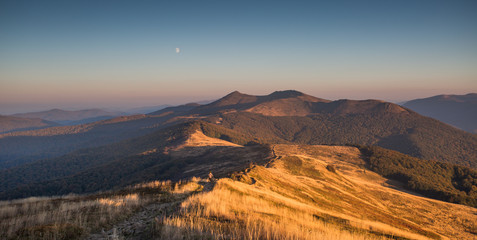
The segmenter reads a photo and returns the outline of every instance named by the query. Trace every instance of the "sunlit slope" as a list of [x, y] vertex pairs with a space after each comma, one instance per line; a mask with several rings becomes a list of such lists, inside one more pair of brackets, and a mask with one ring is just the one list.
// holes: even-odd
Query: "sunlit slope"
[[359, 149], [350, 147], [275, 145], [274, 149], [277, 159], [265, 166], [256, 166], [242, 174], [236, 175], [235, 179], [220, 179], [212, 191], [191, 197], [183, 203], [181, 213], [164, 221], [165, 226], [161, 230], [165, 237], [187, 236], [191, 238], [210, 235], [219, 238], [286, 239], [377, 239], [383, 238], [408, 239], [475, 239], [477, 232], [477, 209], [430, 199], [404, 192], [398, 187], [388, 184], [386, 179], [362, 167], [365, 163], [360, 157]]

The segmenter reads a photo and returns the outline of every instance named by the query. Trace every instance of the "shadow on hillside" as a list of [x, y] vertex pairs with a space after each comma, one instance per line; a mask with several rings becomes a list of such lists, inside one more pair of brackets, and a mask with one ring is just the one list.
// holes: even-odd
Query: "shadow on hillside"
[[419, 197], [427, 198], [429, 197], [425, 197], [425, 196], [411, 190], [407, 189], [406, 188], [404, 183], [394, 180], [389, 179], [385, 181], [387, 187], [388, 187], [395, 190], [409, 194]]

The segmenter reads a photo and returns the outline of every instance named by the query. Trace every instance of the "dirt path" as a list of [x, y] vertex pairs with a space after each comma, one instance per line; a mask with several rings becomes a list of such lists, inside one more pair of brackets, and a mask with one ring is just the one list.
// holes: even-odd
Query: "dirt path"
[[[129, 239], [133, 240], [148, 239], [154, 238], [151, 235], [154, 222], [163, 218], [171, 215], [179, 210], [180, 204], [190, 196], [198, 193], [191, 193], [193, 194], [186, 195], [174, 201], [163, 203], [153, 203], [146, 206], [140, 211], [122, 222], [114, 225], [111, 229], [92, 234], [85, 239], [90, 240], [112, 240]], [[215, 185], [215, 182], [204, 182], [206, 181], [198, 183], [204, 187], [199, 193], [203, 193], [211, 191]]]

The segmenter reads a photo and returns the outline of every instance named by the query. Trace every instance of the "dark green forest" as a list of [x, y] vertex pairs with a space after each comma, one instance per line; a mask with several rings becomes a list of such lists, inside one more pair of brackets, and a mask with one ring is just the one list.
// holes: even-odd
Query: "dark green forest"
[[457, 165], [415, 158], [398, 152], [374, 146], [360, 146], [359, 148], [364, 158], [367, 162], [367, 166], [370, 170], [374, 171], [387, 178], [399, 181], [403, 183], [407, 189], [414, 191], [428, 197], [454, 203], [462, 204], [474, 207], [477, 207], [477, 171], [473, 169]]

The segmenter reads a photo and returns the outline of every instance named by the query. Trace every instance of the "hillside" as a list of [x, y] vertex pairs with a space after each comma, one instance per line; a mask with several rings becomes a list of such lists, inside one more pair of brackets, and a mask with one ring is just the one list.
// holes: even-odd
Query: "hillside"
[[19, 117], [7, 116], [0, 115], [0, 134], [2, 133], [6, 133], [15, 131], [19, 131], [32, 130], [37, 129], [46, 128], [59, 125], [57, 123], [37, 118], [23, 118]]
[[428, 197], [454, 203], [464, 204], [473, 207], [477, 207], [477, 170], [450, 164], [414, 158], [404, 154], [374, 146], [370, 147], [360, 146], [359, 148], [363, 157], [366, 162], [366, 167], [374, 171], [383, 176], [403, 183], [405, 188], [422, 194]]
[[72, 126], [66, 126], [52, 127], [44, 129], [27, 131], [22, 131], [0, 134], [0, 169], [16, 166], [41, 159], [57, 157], [79, 149], [102, 146], [128, 139], [142, 136], [168, 126], [167, 121], [171, 119], [171, 116], [158, 117], [154, 116], [138, 115], [132, 116], [124, 116], [92, 123]]
[[196, 108], [196, 107], [200, 106], [200, 104], [194, 103], [190, 103], [188, 104], [176, 106], [172, 106], [161, 109], [160, 110], [149, 113], [149, 115], [162, 115], [160, 116], [169, 115], [179, 115], [185, 113], [186, 113], [191, 110]]
[[234, 92], [212, 103], [195, 107], [188, 111], [180, 114], [205, 118], [209, 121], [260, 139], [264, 142], [276, 143], [285, 142], [312, 144], [335, 144], [339, 145], [350, 144], [375, 145], [395, 150], [416, 157], [444, 162], [460, 164], [464, 166], [477, 167], [477, 136], [463, 132], [433, 119], [422, 116], [411, 110], [392, 103], [376, 100], [343, 100], [331, 101], [314, 97], [297, 91], [290, 90], [277, 92], [264, 96], [255, 96]]
[[122, 113], [116, 112], [109, 112], [104, 110], [98, 109], [87, 109], [83, 110], [71, 111], [59, 109], [50, 109], [52, 110], [45, 111], [25, 113], [21, 113], [12, 115], [12, 116], [24, 118], [39, 118], [59, 123], [63, 125], [72, 125], [88, 123], [112, 118], [118, 116], [122, 115]]
[[[50, 198], [31, 198], [0, 203], [0, 229], [0, 237], [8, 239], [55, 236], [70, 239], [105, 239], [116, 238], [139, 239], [306, 239], [475, 239], [476, 233], [477, 209], [429, 199], [403, 189], [399, 182], [391, 181], [365, 168], [368, 164], [358, 148], [336, 146], [272, 145], [274, 158], [256, 164], [239, 166], [230, 177], [220, 176], [217, 182], [210, 182], [196, 178], [176, 183], [155, 181], [127, 187], [113, 191], [78, 196], [72, 195]], [[230, 147], [234, 149], [244, 149], [242, 147], [193, 132], [189, 139], [174, 147], [174, 151], [181, 151], [186, 148], [217, 147]], [[196, 154], [194, 159], [202, 154], [191, 149], [178, 155]], [[238, 154], [236, 160], [246, 162], [249, 156]], [[42, 218], [47, 213], [50, 217]]]
[[406, 102], [403, 106], [413, 110], [423, 115], [431, 117], [456, 127], [472, 133], [477, 133], [477, 93], [470, 93], [465, 95], [440, 95], [427, 98], [413, 100]]
[[[257, 136], [266, 142], [279, 143], [321, 144], [342, 145], [350, 144], [375, 145], [394, 150], [416, 157], [461, 165], [476, 168], [477, 164], [477, 136], [454, 128], [433, 119], [422, 116], [408, 110], [404, 112], [385, 111], [387, 103], [377, 105], [382, 106], [382, 110], [363, 111], [362, 113], [340, 114], [321, 113], [308, 116], [265, 116], [261, 114], [242, 112], [223, 114], [218, 117], [220, 125], [251, 136]], [[217, 122], [216, 118], [210, 118], [210, 122]], [[340, 113], [346, 110], [340, 109]]]
[[[218, 176], [223, 176], [247, 166], [252, 162], [262, 162], [267, 160], [269, 154], [269, 149], [260, 145], [242, 147], [236, 143], [246, 143], [250, 141], [241, 135], [230, 130], [208, 124], [204, 122], [188, 122], [163, 129], [144, 136], [128, 140], [102, 147], [79, 150], [57, 158], [47, 159], [0, 171], [0, 199], [7, 199], [31, 196], [92, 192], [125, 186], [134, 183], [150, 180], [178, 180], [194, 176], [205, 177], [211, 169]], [[213, 136], [217, 136], [230, 141], [207, 137], [204, 133]], [[246, 155], [249, 159], [243, 159]]]
[[274, 239], [451, 239], [474, 239], [476, 232], [475, 224], [477, 209], [432, 200], [402, 191], [399, 186], [389, 184], [387, 180], [373, 172], [362, 170], [365, 163], [359, 156], [359, 150], [351, 147], [303, 146], [277, 145], [274, 150], [278, 158], [266, 166], [255, 166], [232, 179], [220, 179], [212, 191], [190, 197], [181, 204], [181, 211], [171, 217], [165, 219], [160, 230], [164, 239], [169, 237], [176, 239], [183, 237], [187, 239], [217, 237], [233, 238]]

